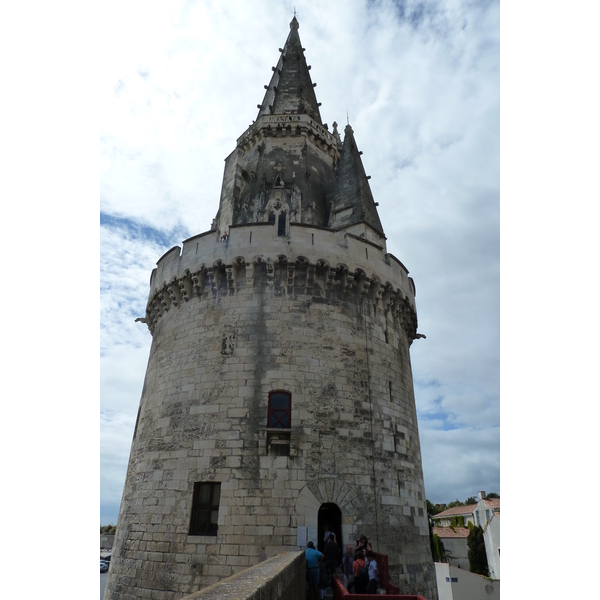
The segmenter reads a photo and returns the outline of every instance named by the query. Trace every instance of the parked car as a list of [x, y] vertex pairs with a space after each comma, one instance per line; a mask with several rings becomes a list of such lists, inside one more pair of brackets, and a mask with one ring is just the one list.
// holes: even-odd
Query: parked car
[[109, 568], [109, 564], [108, 563], [104, 561], [100, 561], [100, 572], [102, 573], [107, 572]]

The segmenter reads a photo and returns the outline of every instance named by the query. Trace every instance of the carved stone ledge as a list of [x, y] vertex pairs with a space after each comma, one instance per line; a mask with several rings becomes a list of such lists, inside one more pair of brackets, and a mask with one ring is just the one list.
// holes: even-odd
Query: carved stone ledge
[[341, 263], [334, 268], [324, 259], [312, 262], [302, 255], [291, 261], [283, 254], [274, 258], [257, 255], [250, 262], [240, 255], [228, 266], [219, 259], [208, 269], [203, 263], [193, 272], [186, 270], [182, 276], [175, 276], [155, 292], [147, 304], [145, 321], [152, 335], [161, 316], [172, 306], [176, 308], [196, 296], [201, 301], [215, 299], [221, 296], [233, 296], [242, 289], [255, 287], [261, 281], [270, 288], [274, 288], [277, 295], [305, 294], [311, 296], [315, 287], [330, 294], [341, 294], [347, 300], [354, 298], [360, 306], [371, 305], [374, 310], [378, 307], [404, 330], [411, 344], [417, 336], [417, 316], [409, 301], [399, 289], [394, 289], [390, 283], [382, 284], [378, 276], [374, 274], [369, 278], [362, 269], [352, 269]]

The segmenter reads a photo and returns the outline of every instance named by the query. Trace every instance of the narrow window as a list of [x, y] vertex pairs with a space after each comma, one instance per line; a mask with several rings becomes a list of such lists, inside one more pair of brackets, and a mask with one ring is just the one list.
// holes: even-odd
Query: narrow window
[[133, 438], [134, 440], [136, 435], [136, 434], [140, 417], [141, 409], [141, 404], [140, 407], [139, 406], [138, 411], [134, 429]]
[[389, 395], [390, 403], [392, 400], [392, 382], [390, 379], [389, 384]]
[[267, 428], [278, 428], [289, 429], [291, 426], [291, 395], [287, 392], [271, 392], [269, 396], [268, 421]]
[[249, 239], [249, 243], [251, 243], [252, 239], [252, 231], [250, 231]]
[[286, 234], [286, 213], [282, 213], [279, 215], [278, 226], [278, 236], [285, 236]]
[[271, 212], [268, 217], [268, 222], [271, 223], [275, 223], [276, 215], [272, 212]]
[[312, 245], [314, 245], [314, 232], [312, 235]]
[[368, 250], [369, 249], [365, 248], [366, 258], [368, 261]]
[[290, 450], [291, 409], [291, 393], [283, 391], [272, 391], [269, 395], [267, 422], [268, 433], [267, 434], [267, 453], [276, 456], [290, 456]]
[[207, 483], [195, 482], [194, 485], [191, 520], [190, 523], [189, 535], [206, 535], [217, 536], [218, 516], [220, 497], [220, 483]]

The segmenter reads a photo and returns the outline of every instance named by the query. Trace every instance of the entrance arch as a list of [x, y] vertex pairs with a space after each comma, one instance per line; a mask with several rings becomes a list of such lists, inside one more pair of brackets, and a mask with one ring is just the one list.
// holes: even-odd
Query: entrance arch
[[318, 522], [319, 550], [322, 551], [327, 540], [325, 540], [325, 532], [328, 531], [335, 534], [336, 542], [341, 551], [343, 547], [342, 542], [342, 513], [340, 509], [335, 503], [328, 502], [321, 505], [318, 512]]
[[[324, 518], [334, 518], [336, 525], [334, 532], [341, 550], [343, 544], [355, 539], [358, 528], [362, 522], [360, 506], [362, 505], [354, 488], [338, 477], [323, 477], [307, 483], [300, 491], [295, 506], [296, 524], [307, 528], [308, 537], [314, 542], [316, 547], [321, 548], [324, 534]], [[328, 508], [332, 504], [339, 512], [339, 518], [333, 509]]]

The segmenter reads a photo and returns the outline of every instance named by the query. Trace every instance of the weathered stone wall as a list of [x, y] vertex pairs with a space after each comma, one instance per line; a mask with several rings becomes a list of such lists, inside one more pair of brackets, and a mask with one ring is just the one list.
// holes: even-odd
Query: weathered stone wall
[[256, 565], [203, 590], [184, 597], [182, 600], [221, 600], [225, 598], [234, 598], [238, 600], [306, 600], [306, 578], [304, 552], [293, 552], [291, 553], [283, 553]]
[[[401, 263], [370, 242], [328, 230], [295, 226], [288, 237], [279, 237], [272, 225], [232, 228], [229, 243], [217, 242], [214, 232], [192, 238], [163, 256], [153, 274], [146, 321], [154, 337], [136, 426], [107, 586], [106, 599], [147, 598], [170, 600], [212, 584], [284, 551], [296, 551], [298, 526], [316, 527], [319, 506], [334, 502], [342, 512], [342, 544], [366, 532], [377, 551], [389, 555], [390, 581], [400, 582], [402, 590], [436, 600], [409, 351], [416, 332], [413, 284]], [[271, 390], [288, 390], [292, 395], [290, 456], [269, 456], [265, 443], [268, 397]], [[217, 536], [188, 536], [194, 482], [221, 482]]]
[[[376, 279], [384, 286], [399, 294], [415, 312], [415, 288], [407, 270], [393, 255], [387, 254], [384, 246], [375, 244], [357, 236], [341, 231], [310, 227], [292, 223], [287, 236], [277, 236], [277, 225], [264, 222], [231, 228], [228, 242], [217, 242], [221, 234], [210, 231], [188, 239], [183, 244], [183, 249], [177, 246], [168, 251], [158, 262], [151, 276], [148, 311], [151, 318], [169, 308], [172, 301], [178, 303], [193, 295], [212, 294], [219, 285], [228, 287], [231, 293], [246, 286], [246, 279], [252, 281], [254, 262], [268, 263], [281, 262], [283, 258], [291, 265], [298, 261], [314, 265], [320, 263], [329, 270], [327, 277], [333, 278], [340, 267], [350, 274], [350, 282], [347, 277], [344, 286], [353, 286], [356, 270], [360, 270], [369, 282]], [[224, 278], [219, 277], [224, 270]]]
[[298, 206], [290, 207], [288, 215], [292, 221], [320, 226], [327, 226], [330, 206], [326, 196], [335, 188], [335, 168], [340, 140], [307, 115], [295, 115], [261, 116], [237, 141], [236, 149], [226, 160], [219, 209], [213, 226], [221, 234], [231, 225], [266, 221], [267, 214], [259, 214], [264, 208], [278, 176], [287, 183], [288, 192], [292, 186], [297, 190]]

